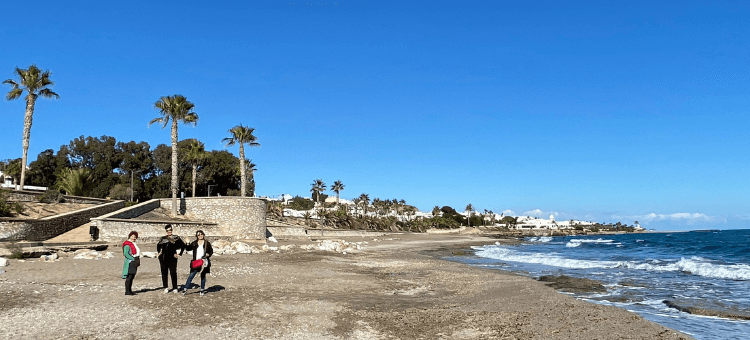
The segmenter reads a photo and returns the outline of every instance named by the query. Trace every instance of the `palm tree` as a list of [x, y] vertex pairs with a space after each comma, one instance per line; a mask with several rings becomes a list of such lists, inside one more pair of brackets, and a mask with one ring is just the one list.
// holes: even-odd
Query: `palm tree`
[[171, 180], [172, 202], [172, 215], [177, 215], [178, 168], [178, 147], [177, 143], [178, 137], [178, 122], [196, 125], [198, 120], [198, 115], [194, 111], [194, 104], [181, 95], [161, 97], [155, 104], [155, 108], [159, 109], [162, 116], [154, 119], [149, 122], [149, 126], [155, 123], [163, 124], [162, 128], [165, 128], [171, 120], [172, 124], [171, 128], [172, 160], [172, 173]]
[[470, 228], [470, 221], [471, 213], [474, 209], [473, 205], [471, 203], [466, 206], [465, 211], [467, 211], [467, 224]]
[[309, 210], [304, 212], [303, 216], [305, 220], [306, 225], [310, 227], [312, 215]]
[[189, 162], [192, 166], [192, 197], [196, 197], [196, 186], [197, 168], [200, 164], [207, 156], [204, 144], [196, 139], [191, 139], [187, 147], [187, 151], [184, 155], [184, 161]]
[[249, 180], [250, 184], [248, 186], [248, 190], [251, 197], [255, 197], [255, 188], [254, 173], [257, 169], [255, 163], [252, 163], [252, 160], [246, 160], [245, 163], [246, 174], [250, 173], [249, 174], [250, 179]]
[[345, 187], [341, 181], [340, 180], [336, 180], [338, 181], [335, 181], [331, 188], [332, 191], [336, 192], [337, 196], [337, 205], [340, 204], [340, 191], [344, 190], [344, 186]]
[[49, 79], [51, 74], [48, 70], [42, 71], [33, 64], [27, 69], [15, 68], [15, 72], [18, 77], [18, 82], [11, 79], [4, 80], [2, 84], [8, 84], [13, 88], [6, 94], [6, 100], [14, 100], [20, 98], [24, 90], [27, 92], [26, 101], [26, 109], [24, 119], [23, 144], [22, 163], [20, 181], [20, 189], [23, 190], [25, 181], [25, 174], [30, 135], [36, 99], [40, 96], [44, 98], [50, 98], [59, 99], [59, 95], [50, 89], [55, 83]]
[[323, 179], [316, 179], [311, 185], [312, 187], [310, 191], [316, 196], [315, 199], [316, 203], [319, 203], [320, 194], [326, 190], [326, 184], [321, 180]]
[[239, 144], [241, 178], [241, 197], [246, 197], [246, 183], [247, 179], [246, 174], [247, 169], [244, 152], [244, 145], [246, 144], [251, 147], [257, 147], [261, 145], [257, 141], [257, 137], [253, 135], [254, 129], [240, 124], [228, 130], [229, 133], [231, 133], [231, 137], [224, 138], [222, 141], [228, 146], [232, 146]]
[[370, 199], [368, 194], [362, 193], [358, 198], [361, 203], [363, 207], [363, 217], [366, 216], [367, 210], [367, 206], [369, 205]]
[[87, 196], [90, 192], [94, 184], [92, 180], [93, 175], [90, 169], [86, 168], [74, 169], [68, 168], [64, 168], [61, 173], [57, 178], [56, 185], [57, 189], [64, 191], [67, 195], [78, 196]]
[[433, 207], [432, 212], [431, 212], [433, 217], [439, 216], [440, 212], [441, 212], [440, 207], [436, 205], [436, 206]]

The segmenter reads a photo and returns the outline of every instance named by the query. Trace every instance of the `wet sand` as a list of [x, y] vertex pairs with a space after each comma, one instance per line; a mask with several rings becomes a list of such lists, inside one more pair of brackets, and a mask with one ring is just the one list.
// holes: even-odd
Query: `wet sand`
[[[134, 283], [137, 296], [124, 296], [123, 280], [119, 276], [123, 263], [119, 247], [107, 249], [117, 255], [114, 259], [92, 260], [73, 260], [70, 254], [53, 263], [13, 260], [0, 277], [0, 339], [177, 339], [197, 336], [204, 339], [690, 339], [685, 335], [655, 324], [623, 309], [580, 301], [529, 278], [499, 271], [474, 267], [440, 259], [474, 245], [493, 243], [498, 240], [469, 235], [442, 235], [406, 234], [381, 238], [351, 238], [347, 240], [370, 242], [363, 251], [351, 254], [295, 249], [289, 251], [215, 256], [208, 281], [209, 293], [201, 298], [195, 289], [185, 296], [162, 292], [158, 259], [144, 259]], [[183, 285], [187, 275], [187, 258], [179, 263], [178, 282]], [[282, 242], [275, 245], [313, 243], [309, 241]], [[141, 245], [142, 251], [155, 251], [154, 245]]]

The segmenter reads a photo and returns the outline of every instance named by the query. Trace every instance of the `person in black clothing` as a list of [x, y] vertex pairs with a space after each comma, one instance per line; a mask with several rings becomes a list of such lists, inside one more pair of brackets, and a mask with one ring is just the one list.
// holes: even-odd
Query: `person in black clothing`
[[160, 263], [162, 280], [164, 291], [165, 293], [169, 293], [167, 274], [170, 274], [173, 292], [177, 292], [177, 272], [176, 274], [178, 259], [183, 253], [186, 246], [183, 240], [178, 236], [173, 234], [173, 229], [170, 223], [165, 226], [166, 235], [161, 238], [157, 245], [158, 258]]
[[187, 245], [187, 249], [193, 251], [193, 261], [199, 260], [203, 260], [202, 266], [193, 267], [191, 260], [190, 273], [186, 283], [183, 287], [182, 294], [185, 295], [192, 285], [192, 281], [198, 272], [200, 272], [201, 283], [200, 286], [200, 296], [204, 296], [206, 293], [205, 287], [206, 281], [206, 274], [210, 273], [211, 263], [210, 259], [213, 254], [213, 249], [209, 241], [205, 239], [205, 233], [201, 230], [196, 231], [196, 240]]

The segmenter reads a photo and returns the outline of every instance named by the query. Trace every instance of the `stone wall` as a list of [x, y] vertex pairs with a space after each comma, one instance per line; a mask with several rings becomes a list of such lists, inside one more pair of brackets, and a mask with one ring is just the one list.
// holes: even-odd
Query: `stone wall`
[[302, 227], [274, 226], [267, 226], [267, 236], [270, 237], [272, 236], [277, 239], [304, 239], [309, 237], [306, 231], [306, 228]]
[[18, 219], [4, 218], [0, 218], [0, 241], [10, 241], [21, 240], [20, 236], [26, 234], [25, 230], [30, 229], [30, 225], [29, 220]]
[[[193, 220], [212, 222], [219, 224], [222, 235], [233, 235], [240, 239], [265, 239], [266, 225], [266, 204], [263, 199], [247, 197], [198, 197], [178, 200], [181, 212]], [[170, 211], [172, 204], [172, 199], [161, 199], [161, 207]]]
[[193, 240], [196, 230], [203, 230], [207, 238], [211, 241], [226, 237], [222, 234], [217, 223], [187, 222], [161, 221], [131, 220], [133, 219], [102, 219], [92, 220], [92, 224], [95, 224], [100, 230], [100, 239], [104, 241], [120, 243], [126, 240], [128, 234], [132, 231], [138, 232], [139, 236], [139, 242], [146, 243], [153, 243], [157, 242], [159, 238], [165, 235], [164, 228], [166, 224], [171, 224], [173, 228], [173, 235], [179, 235], [185, 239], [189, 238]]
[[[43, 192], [36, 192], [25, 190], [12, 190], [8, 192], [8, 197], [11, 201], [30, 202], [38, 202], [40, 197], [45, 193]], [[111, 200], [96, 198], [75, 196], [63, 195], [65, 202], [69, 203], [88, 204], [102, 204], [112, 202]]]
[[349, 230], [313, 229], [308, 229], [304, 227], [278, 226], [267, 226], [267, 236], [270, 237], [272, 236], [277, 239], [303, 239], [311, 237], [379, 237], [384, 235], [387, 233], [374, 231], [356, 230]]
[[[318, 229], [307, 229], [306, 231], [308, 236], [315, 237], [379, 237], [387, 234], [384, 232], [373, 231], [355, 230], [340, 230]], [[395, 233], [388, 233], [391, 234], [397, 234]]]
[[0, 241], [20, 240], [35, 241], [43, 241], [64, 233], [89, 222], [91, 218], [100, 216], [124, 208], [125, 201], [116, 201], [62, 214], [56, 215], [34, 220], [30, 220], [10, 219], [0, 218]]
[[171, 199], [155, 199], [107, 215], [92, 219], [92, 224], [99, 228], [101, 240], [109, 242], [119, 242], [125, 238], [130, 231], [137, 231], [141, 240], [154, 240], [164, 235], [164, 226], [168, 223], [173, 225], [174, 233], [183, 237], [188, 236], [192, 238], [196, 230], [202, 229], [210, 240], [221, 239], [235, 240], [240, 239], [266, 239], [266, 223], [265, 219], [266, 205], [264, 200], [256, 198], [225, 197], [180, 198], [180, 212], [191, 221], [154, 221], [138, 220], [137, 216], [159, 207], [171, 210]]

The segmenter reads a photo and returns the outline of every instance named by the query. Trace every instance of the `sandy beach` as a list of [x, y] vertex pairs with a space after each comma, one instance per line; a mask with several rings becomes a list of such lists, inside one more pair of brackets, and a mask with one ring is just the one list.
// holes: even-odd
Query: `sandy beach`
[[[13, 260], [0, 277], [0, 323], [4, 327], [0, 339], [180, 339], [198, 335], [204, 339], [691, 339], [684, 334], [662, 327], [626, 310], [577, 300], [530, 278], [440, 259], [474, 245], [494, 243], [498, 240], [472, 235], [439, 235], [405, 234], [377, 238], [352, 238], [348, 240], [369, 242], [363, 251], [351, 254], [295, 249], [278, 253], [221, 255], [214, 258], [212, 274], [208, 279], [209, 294], [201, 298], [195, 289], [185, 296], [162, 293], [158, 259], [144, 259], [134, 282], [135, 296], [124, 296], [120, 248], [110, 247], [116, 258], [97, 260], [74, 260], [71, 254], [63, 255], [58, 262], [42, 262], [37, 259]], [[187, 275], [187, 259], [179, 263], [179, 283], [183, 284]], [[155, 251], [155, 245], [143, 244], [142, 251]], [[273, 245], [313, 243], [309, 241], [282, 242]]]

